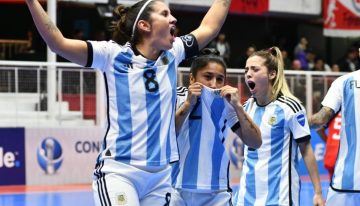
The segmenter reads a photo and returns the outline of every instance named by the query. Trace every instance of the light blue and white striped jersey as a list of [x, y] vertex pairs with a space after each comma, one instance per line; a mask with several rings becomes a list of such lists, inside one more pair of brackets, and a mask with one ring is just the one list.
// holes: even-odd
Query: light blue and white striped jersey
[[89, 53], [87, 66], [101, 70], [104, 74], [107, 96], [108, 112], [108, 127], [104, 139], [102, 150], [98, 158], [98, 162], [103, 160], [109, 158], [129, 164], [143, 166], [156, 166], [165, 165], [170, 162], [178, 160], [178, 153], [175, 130], [176, 80], [177, 75], [176, 70], [179, 63], [192, 52], [193, 48], [187, 47], [186, 43], [194, 42], [189, 46], [197, 45], [196, 41], [192, 35], [186, 35], [187, 39], [183, 38], [176, 38], [172, 49], [167, 51], [163, 51], [156, 61], [152, 61], [145, 58], [139, 54], [137, 55], [129, 43], [122, 46], [112, 41], [87, 41]]
[[323, 106], [327, 106], [334, 110], [335, 114], [341, 107], [342, 122], [340, 132], [340, 145], [331, 186], [335, 191], [345, 191], [360, 192], [360, 111], [359, 107], [360, 103], [360, 70], [344, 75], [336, 79], [332, 84], [322, 103]]
[[[231, 105], [223, 98], [219, 94], [219, 90], [214, 90], [210, 88], [204, 87], [201, 95], [193, 109], [184, 121], [177, 138], [180, 156], [179, 162], [173, 164], [172, 178], [174, 187], [180, 189], [195, 192], [209, 192], [229, 189], [229, 159], [225, 149], [224, 142], [228, 128], [237, 127], [239, 121], [235, 111]], [[178, 89], [177, 106], [179, 106], [183, 104], [187, 97], [188, 92], [186, 88], [182, 87]]]
[[259, 127], [261, 132], [262, 139], [262, 143], [261, 147], [255, 150], [245, 145], [244, 150], [244, 158], [243, 169], [240, 182], [240, 189], [237, 195], [237, 205], [240, 206], [254, 205], [258, 206], [271, 205], [292, 205], [299, 206], [300, 181], [298, 171], [298, 152], [298, 143], [309, 140], [310, 138], [310, 130], [308, 124], [304, 107], [297, 101], [284, 96], [279, 96], [276, 100], [265, 106], [259, 106], [254, 98], [250, 98], [245, 104], [245, 110]]

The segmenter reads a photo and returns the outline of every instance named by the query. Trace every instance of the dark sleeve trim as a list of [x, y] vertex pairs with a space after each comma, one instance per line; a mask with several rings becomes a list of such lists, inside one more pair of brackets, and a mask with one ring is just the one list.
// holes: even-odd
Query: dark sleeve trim
[[235, 132], [236, 132], [236, 130], [240, 128], [240, 123], [238, 122], [234, 124], [231, 128], [232, 131]]
[[354, 190], [342, 189], [338, 189], [334, 187], [333, 187], [332, 183], [332, 179], [330, 185], [330, 186], [334, 191], [339, 192], [355, 193], [360, 193], [360, 190]]
[[312, 136], [308, 135], [297, 139], [294, 140], [298, 143], [302, 143], [308, 141], [310, 141], [311, 137]]
[[93, 48], [90, 42], [86, 41], [88, 49], [88, 53], [87, 62], [85, 66], [86, 67], [91, 67], [91, 66], [93, 62]]
[[188, 34], [184, 36], [182, 36], [180, 37], [183, 43], [185, 50], [185, 59], [187, 59], [193, 57], [199, 53], [199, 48], [198, 43], [194, 35], [192, 34]]

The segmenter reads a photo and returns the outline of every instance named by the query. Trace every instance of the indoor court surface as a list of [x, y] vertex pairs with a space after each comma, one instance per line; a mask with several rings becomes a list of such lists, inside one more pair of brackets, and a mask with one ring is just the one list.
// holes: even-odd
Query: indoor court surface
[[[91, 187], [90, 185], [70, 185], [68, 186], [4, 186], [0, 187], [0, 206], [94, 206]], [[301, 189], [301, 193], [300, 195], [301, 199], [300, 206], [311, 206], [313, 193], [312, 185], [311, 181], [306, 180], [302, 182]], [[322, 181], [323, 195], [326, 196], [329, 183], [326, 179], [325, 181]], [[234, 190], [238, 189], [238, 187], [233, 187]]]

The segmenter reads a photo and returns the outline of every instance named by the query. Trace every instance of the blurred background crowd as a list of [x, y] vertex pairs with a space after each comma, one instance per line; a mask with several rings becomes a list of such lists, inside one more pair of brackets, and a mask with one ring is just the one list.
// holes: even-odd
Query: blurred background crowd
[[[358, 48], [360, 47], [359, 38], [345, 38], [327, 37], [323, 35], [323, 19], [321, 12], [318, 14], [278, 13], [267, 12], [263, 13], [249, 13], [230, 12], [221, 32], [208, 47], [217, 48], [230, 68], [243, 68], [247, 57], [254, 51], [276, 45], [282, 49], [286, 69], [291, 70], [320, 71], [340, 71], [349, 72], [359, 68]], [[7, 0], [0, 2], [0, 46], [0, 60], [46, 61], [46, 46], [35, 29], [29, 12], [23, 2]], [[107, 40], [111, 37], [106, 26], [111, 19], [103, 13], [103, 5], [95, 3], [86, 3], [74, 1], [57, 1], [57, 25], [67, 37], [88, 40]], [[199, 23], [207, 8], [200, 6], [189, 6], [173, 4], [169, 4], [178, 22], [177, 36], [186, 34]], [[21, 46], [8, 49], [6, 45], [14, 40], [20, 44], [23, 40]], [[57, 57], [58, 62], [67, 61], [62, 58]], [[184, 62], [182, 66], [188, 66], [188, 62]]]

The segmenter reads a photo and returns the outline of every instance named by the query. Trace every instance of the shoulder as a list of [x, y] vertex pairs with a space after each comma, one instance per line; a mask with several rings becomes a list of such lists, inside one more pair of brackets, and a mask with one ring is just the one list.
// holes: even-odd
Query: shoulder
[[128, 43], [127, 43], [122, 46], [117, 43], [116, 42], [112, 40], [104, 41], [96, 41], [91, 40], [87, 41], [87, 42], [93, 45], [111, 46], [118, 47], [127, 47], [128, 45]]
[[292, 113], [297, 113], [303, 110], [305, 110], [299, 101], [289, 97], [285, 96], [281, 96], [277, 98], [278, 102], [284, 107], [282, 108], [286, 108], [292, 111]]
[[87, 41], [88, 48], [95, 52], [96, 53], [108, 53], [113, 54], [119, 51], [127, 53], [133, 53], [131, 46], [129, 43], [123, 44], [125, 45], [120, 45], [114, 41], [110, 40], [108, 41]]
[[176, 39], [184, 44], [184, 46], [188, 47], [192, 47], [194, 44], [198, 44], [197, 43], [195, 36], [192, 34], [186, 34], [188, 35], [181, 36], [178, 38], [176, 38]]
[[242, 107], [246, 110], [250, 109], [253, 105], [256, 105], [255, 100], [253, 97], [251, 97], [245, 101], [242, 106], [244, 106]]
[[253, 99], [251, 96], [250, 98], [246, 100], [243, 104], [243, 107], [245, 107], [250, 104], [252, 104], [250, 103], [254, 100]]
[[359, 70], [352, 72], [339, 77], [332, 83], [335, 84], [340, 84], [345, 81], [349, 81], [350, 79], [350, 81], [355, 79], [359, 79], [360, 74], [360, 70]]

